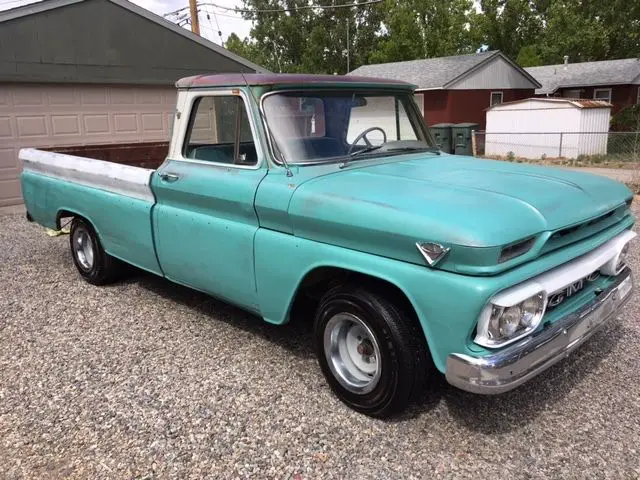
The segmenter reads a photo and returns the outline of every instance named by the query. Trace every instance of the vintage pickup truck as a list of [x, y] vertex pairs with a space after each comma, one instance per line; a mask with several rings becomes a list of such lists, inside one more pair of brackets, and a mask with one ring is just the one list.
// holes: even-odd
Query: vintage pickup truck
[[[567, 355], [620, 310], [633, 290], [632, 275], [625, 261], [635, 219], [630, 210], [633, 196], [624, 185], [601, 177], [569, 171], [444, 154], [436, 147], [413, 98], [413, 85], [363, 77], [225, 74], [185, 78], [177, 82], [177, 104], [168, 152], [155, 159], [138, 152], [151, 169], [133, 165], [131, 159], [119, 163], [53, 151], [23, 149], [21, 181], [28, 219], [58, 229], [63, 219], [71, 218], [70, 250], [79, 274], [97, 286], [117, 279], [124, 262], [224, 300], [280, 325], [295, 317], [309, 324], [322, 373], [337, 396], [351, 408], [379, 418], [401, 411], [440, 371], [455, 387], [481, 394], [501, 393], [521, 385]], [[96, 158], [111, 159], [108, 146], [94, 148]]]

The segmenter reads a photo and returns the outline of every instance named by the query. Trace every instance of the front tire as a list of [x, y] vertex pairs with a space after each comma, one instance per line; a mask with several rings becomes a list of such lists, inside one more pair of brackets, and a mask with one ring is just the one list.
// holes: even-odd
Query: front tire
[[332, 390], [346, 405], [366, 415], [383, 418], [404, 410], [410, 402], [421, 393], [424, 381], [432, 366], [424, 337], [416, 321], [383, 296], [356, 285], [337, 286], [328, 292], [319, 303], [314, 324], [314, 342], [320, 366]]
[[94, 285], [103, 285], [114, 282], [120, 275], [122, 271], [122, 262], [105, 252], [95, 231], [91, 224], [82, 218], [77, 217], [72, 220], [70, 235], [70, 243], [71, 251], [74, 263], [80, 274], [86, 281]]

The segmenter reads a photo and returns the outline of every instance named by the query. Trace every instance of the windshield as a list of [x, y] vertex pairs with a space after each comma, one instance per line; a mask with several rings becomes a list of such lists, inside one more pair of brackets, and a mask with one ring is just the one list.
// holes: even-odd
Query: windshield
[[348, 158], [363, 158], [374, 156], [404, 153], [410, 151], [437, 150], [428, 135], [424, 122], [414, 102], [412, 94], [407, 92], [346, 92], [306, 90], [302, 92], [287, 92], [271, 94], [264, 98], [263, 107], [274, 149], [290, 164], [320, 163]]

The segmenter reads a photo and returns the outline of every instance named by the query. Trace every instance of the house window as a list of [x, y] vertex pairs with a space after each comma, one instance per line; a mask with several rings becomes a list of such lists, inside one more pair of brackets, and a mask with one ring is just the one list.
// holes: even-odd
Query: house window
[[503, 103], [503, 92], [499, 91], [500, 92], [491, 92], [490, 101], [490, 106], [499, 105]]
[[563, 91], [562, 96], [565, 98], [570, 98], [577, 99], [581, 98], [581, 90], [579, 89], [571, 89]]
[[594, 97], [593, 95], [594, 100], [600, 100], [605, 101], [611, 103], [611, 97], [612, 89], [610, 88], [597, 88], [595, 89], [594, 90]]

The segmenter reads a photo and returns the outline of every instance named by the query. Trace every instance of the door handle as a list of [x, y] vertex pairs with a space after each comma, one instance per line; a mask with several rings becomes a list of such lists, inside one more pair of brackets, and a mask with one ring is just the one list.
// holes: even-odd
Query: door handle
[[163, 181], [169, 182], [173, 182], [177, 181], [180, 177], [180, 176], [174, 173], [167, 173], [163, 172], [158, 174]]

